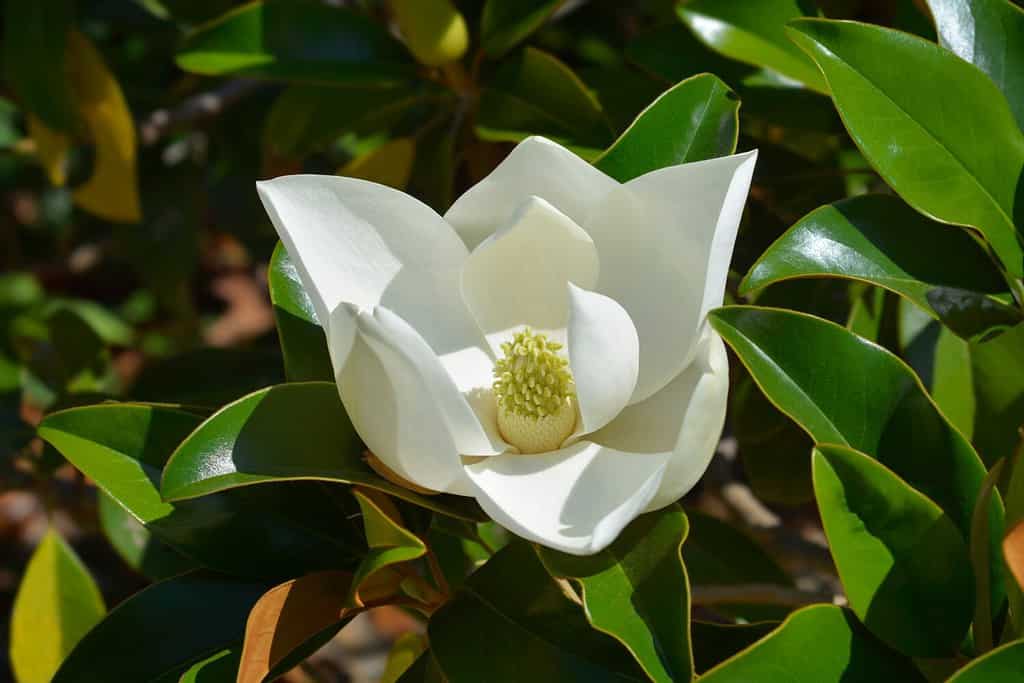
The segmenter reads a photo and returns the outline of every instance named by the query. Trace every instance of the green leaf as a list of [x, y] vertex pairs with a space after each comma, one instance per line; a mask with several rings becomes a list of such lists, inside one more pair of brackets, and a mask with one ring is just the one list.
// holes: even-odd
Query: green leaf
[[927, 0], [938, 31], [940, 44], [988, 74], [1005, 95], [1020, 127], [1024, 129], [1024, 10], [1008, 0]]
[[976, 651], [982, 653], [991, 650], [993, 645], [993, 636], [992, 623], [994, 614], [989, 598], [991, 592], [989, 584], [991, 573], [988, 543], [990, 536], [987, 511], [994, 491], [1006, 461], [1001, 458], [988, 472], [977, 498], [969, 542], [970, 559], [975, 581], [975, 601], [972, 637]]
[[79, 123], [68, 76], [66, 55], [68, 34], [74, 20], [74, 3], [70, 0], [55, 0], [46, 3], [24, 2], [17, 0], [7, 0], [4, 7], [3, 58], [4, 69], [8, 82], [18, 95], [23, 108], [41, 119], [47, 127], [60, 132], [73, 132]]
[[976, 410], [973, 436], [976, 446], [987, 462], [992, 463], [1002, 457], [1010, 458], [1020, 440], [1018, 429], [1024, 425], [1024, 352], [1024, 322], [989, 341], [976, 341], [970, 344], [971, 370], [973, 378]]
[[632, 124], [594, 163], [598, 168], [621, 182], [625, 182], [647, 172], [668, 166], [733, 154], [737, 143], [739, 101], [734, 92], [714, 75], [702, 74], [682, 82], [666, 91], [637, 116]]
[[74, 552], [54, 530], [50, 529], [40, 542], [29, 561], [16, 594], [10, 620], [10, 662], [19, 683], [48, 683], [66, 656], [95, 624], [101, 620], [106, 612], [103, 599], [92, 577]]
[[531, 546], [522, 542], [513, 542], [498, 553], [471, 577], [455, 597], [434, 613], [427, 628], [431, 651], [446, 679], [452, 683], [477, 682], [485, 671], [489, 683], [509, 683], [527, 681], [534, 683], [563, 683], [567, 681], [642, 681], [647, 679], [626, 651], [612, 638], [591, 628], [578, 605], [568, 598], [546, 572]]
[[284, 381], [280, 356], [276, 349], [254, 348], [238, 349], [200, 348], [161, 360], [144, 368], [127, 395], [136, 400], [184, 404], [195, 406], [218, 406], [236, 399], [262, 387]]
[[[745, 533], [725, 522], [694, 510], [688, 510], [687, 514], [689, 525], [689, 532], [682, 553], [694, 594], [703, 586], [723, 586], [754, 583], [793, 586], [792, 580], [773, 558]], [[714, 606], [717, 611], [754, 621], [781, 618], [788, 612], [787, 608], [770, 605], [723, 604]]]
[[361, 561], [353, 576], [349, 593], [349, 604], [354, 605], [360, 588], [375, 573], [389, 566], [413, 560], [425, 555], [427, 549], [422, 540], [403, 526], [400, 514], [392, 501], [382, 493], [368, 489], [354, 489], [353, 493], [362, 512], [364, 528], [369, 549]]
[[276, 98], [267, 116], [262, 135], [263, 155], [267, 161], [301, 159], [326, 148], [346, 132], [365, 134], [383, 131], [391, 127], [413, 108], [431, 98], [442, 97], [438, 91], [403, 83], [402, 87], [336, 87], [296, 85], [287, 88]]
[[1024, 641], [1016, 641], [998, 648], [972, 661], [950, 678], [948, 683], [1019, 683], [1024, 683]]
[[200, 26], [188, 35], [175, 61], [184, 70], [206, 75], [241, 75], [290, 81], [328, 84], [395, 83], [410, 75], [414, 68], [405, 48], [389, 34], [384, 27], [351, 10], [329, 6], [314, 0], [267, 0], [246, 4]]
[[533, 134], [543, 135], [568, 146], [585, 158], [593, 158], [611, 142], [612, 132], [596, 99], [569, 67], [548, 53], [529, 47], [511, 59], [505, 60], [485, 85], [481, 96], [476, 128], [477, 133], [483, 140], [517, 142]]
[[736, 86], [747, 76], [755, 70], [751, 67], [723, 57], [707, 48], [685, 27], [676, 21], [639, 34], [626, 45], [625, 58], [652, 75], [668, 83], [674, 84], [703, 72], [715, 74], [729, 84]]
[[894, 648], [912, 657], [953, 657], [971, 621], [973, 606], [973, 582], [967, 545], [951, 519], [937, 505], [872, 458], [851, 449], [830, 445], [817, 445], [813, 457], [814, 489], [826, 536], [852, 610], [873, 633]]
[[278, 242], [271, 259], [268, 271], [268, 285], [285, 366], [285, 373], [289, 380], [298, 382], [319, 380], [332, 381], [334, 376], [324, 332], [317, 319], [311, 300], [305, 291], [295, 266], [282, 242]]
[[627, 647], [650, 678], [658, 683], [689, 680], [693, 677], [693, 657], [689, 641], [689, 581], [682, 560], [681, 549], [688, 530], [687, 517], [677, 505], [637, 517], [610, 547], [592, 556], [575, 556], [539, 547], [541, 560], [554, 577], [571, 579], [582, 587], [582, 598], [588, 620], [594, 628], [617, 639]]
[[98, 498], [98, 511], [101, 528], [118, 555], [133, 569], [153, 580], [160, 580], [199, 568], [198, 563], [187, 558], [156, 537], [137, 519], [125, 508], [112, 497], [101, 489]]
[[226, 406], [208, 419], [184, 440], [167, 463], [162, 479], [162, 494], [167, 500], [176, 501], [203, 496], [228, 489], [266, 482], [311, 479], [365, 485], [435, 511], [473, 520], [485, 519], [478, 507], [469, 499], [447, 495], [425, 496], [396, 485], [375, 474], [363, 461], [363, 448], [347, 417], [334, 384], [325, 382], [307, 382], [280, 385], [263, 389]]
[[241, 576], [277, 576], [312, 570], [350, 565], [361, 548], [361, 540], [339, 512], [336, 499], [321, 485], [309, 481], [231, 491], [204, 499], [170, 503], [162, 500], [158, 487], [161, 470], [173, 450], [202, 422], [202, 417], [171, 407], [150, 405], [109, 403], [60, 411], [47, 416], [37, 429], [40, 436], [50, 443], [161, 540], [206, 567]]
[[745, 624], [723, 624], [693, 620], [691, 626], [695, 670], [700, 676], [710, 669], [749, 647], [779, 626], [779, 622], [761, 622]]
[[249, 610], [268, 588], [266, 584], [240, 581], [203, 573], [190, 573], [155, 584], [125, 600], [81, 640], [61, 666], [51, 683], [109, 683], [113, 681], [175, 681], [195, 664], [226, 648], [233, 648], [241, 643]]
[[182, 674], [177, 683], [234, 683], [237, 674], [241, 653], [240, 648], [235, 648], [223, 650], [195, 664]]
[[[889, 195], [863, 195], [820, 207], [799, 221], [764, 252], [740, 284], [741, 296], [782, 280], [805, 277], [840, 277], [869, 282], [904, 296], [965, 338], [977, 335], [996, 325], [1013, 324], [1021, 318], [1019, 312], [985, 295], [1004, 291], [1007, 285], [985, 252], [967, 233], [935, 222], [918, 213], [897, 198]], [[942, 290], [958, 290], [957, 302], [965, 302], [963, 307], [952, 306], [947, 292]]]
[[903, 683], [924, 683], [925, 679], [908, 659], [889, 649], [868, 632], [850, 611], [830, 605], [815, 605], [795, 612], [774, 631], [750, 647], [701, 676], [701, 683], [732, 683], [738, 681], [786, 681], [790, 683], [851, 683], [855, 681], [899, 681]]
[[481, 47], [492, 58], [500, 57], [524, 40], [541, 26], [565, 0], [486, 0], [481, 17]]
[[[710, 313], [711, 324], [736, 353], [768, 398], [802, 427], [817, 442], [847, 445], [875, 458], [934, 501], [949, 514], [965, 537], [969, 536], [975, 499], [985, 476], [985, 468], [968, 442], [938, 411], [913, 371], [893, 354], [832, 323], [793, 311], [732, 305]], [[990, 508], [994, 552], [998, 552], [998, 541], [1002, 528], [1002, 504], [994, 499]]]
[[[934, 44], [904, 33], [866, 24], [820, 20], [801, 20], [791, 23], [790, 37], [818, 62], [827, 79], [837, 107], [851, 136], [869, 162], [912, 207], [942, 222], [975, 227], [985, 236], [1010, 272], [1019, 277], [1024, 273], [1024, 253], [1013, 221], [1019, 216], [1018, 188], [1024, 163], [1024, 136], [1016, 123], [1005, 99], [993, 82], [977, 69]], [[986, 139], [997, 145], [1001, 153], [994, 156], [976, 140]], [[930, 74], [928, 80], [908, 79], [906, 73]], [[941, 81], [941, 90], [930, 85]]]
[[811, 61], [787, 40], [785, 30], [788, 21], [807, 15], [800, 0], [746, 0], [742, 2], [720, 2], [716, 0], [695, 0], [678, 8], [681, 19], [694, 33], [711, 48], [728, 57], [760, 67], [766, 67], [821, 92], [828, 92], [828, 88]]
[[380, 683], [397, 683], [404, 673], [410, 669], [427, 649], [428, 643], [424, 634], [409, 632], [402, 635], [397, 639], [389, 652], [384, 672], [381, 676]]

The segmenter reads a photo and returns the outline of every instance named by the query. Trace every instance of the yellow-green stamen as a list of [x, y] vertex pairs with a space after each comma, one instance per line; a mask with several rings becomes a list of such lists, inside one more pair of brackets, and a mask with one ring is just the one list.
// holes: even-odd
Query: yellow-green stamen
[[504, 438], [525, 453], [534, 453], [557, 449], [575, 426], [574, 383], [567, 359], [556, 354], [563, 346], [527, 328], [500, 346], [505, 356], [495, 363], [493, 387], [498, 409], [498, 424]]

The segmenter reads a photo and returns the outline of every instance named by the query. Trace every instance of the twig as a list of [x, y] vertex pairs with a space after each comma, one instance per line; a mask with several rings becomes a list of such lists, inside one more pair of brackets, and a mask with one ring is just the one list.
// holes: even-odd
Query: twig
[[154, 144], [170, 131], [181, 126], [218, 115], [231, 105], [255, 91], [267, 86], [260, 81], [245, 79], [234, 79], [225, 82], [214, 90], [193, 95], [173, 108], [155, 110], [139, 123], [139, 136], [142, 144], [148, 146]]
[[834, 604], [838, 598], [833, 593], [822, 591], [805, 591], [782, 585], [754, 583], [754, 584], [720, 585], [698, 585], [691, 588], [692, 602], [696, 605], [751, 604], [767, 604], [797, 607], [820, 603]]

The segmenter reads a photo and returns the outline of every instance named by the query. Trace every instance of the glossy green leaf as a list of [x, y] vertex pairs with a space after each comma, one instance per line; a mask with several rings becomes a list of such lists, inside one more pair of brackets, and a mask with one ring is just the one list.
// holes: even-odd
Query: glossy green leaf
[[779, 622], [762, 622], [739, 624], [722, 624], [693, 620], [691, 624], [691, 635], [696, 673], [700, 675], [749, 647], [778, 627]]
[[734, 92], [714, 75], [703, 74], [684, 81], [665, 92], [639, 114], [632, 124], [594, 163], [600, 169], [621, 182], [625, 182], [647, 172], [668, 166], [733, 154], [737, 143], [739, 101]]
[[68, 32], [72, 26], [74, 17], [74, 3], [70, 0], [54, 0], [42, 3], [7, 0], [4, 7], [3, 60], [5, 75], [9, 84], [16, 92], [24, 109], [38, 117], [53, 131], [72, 132], [78, 123], [78, 116], [67, 74], [66, 45]]
[[1007, 0], [926, 0], [935, 21], [940, 44], [988, 74], [1006, 96], [1020, 126], [1024, 129], [1024, 9]]
[[151, 580], [160, 580], [199, 568], [198, 563], [184, 556], [156, 537], [137, 519], [125, 508], [112, 497], [101, 489], [98, 498], [98, 510], [100, 525], [106, 537], [120, 557], [131, 567]]
[[796, 611], [777, 629], [748, 648], [701, 676], [702, 683], [733, 683], [737, 681], [786, 681], [790, 683], [851, 683], [855, 681], [899, 681], [903, 683], [924, 683], [924, 678], [910, 660], [889, 649], [861, 625], [850, 611], [830, 605], [816, 605]]
[[268, 271], [268, 285], [285, 366], [285, 373], [290, 381], [333, 381], [334, 375], [324, 333], [317, 319], [311, 300], [303, 287], [298, 273], [283, 244], [278, 242], [271, 259]]
[[150, 530], [158, 538], [206, 567], [242, 576], [278, 576], [351, 564], [361, 548], [361, 541], [338, 510], [336, 499], [318, 483], [306, 482], [233, 491], [193, 501], [165, 503], [158, 488], [161, 470], [173, 450], [201, 423], [203, 418], [176, 408], [152, 405], [111, 403], [64, 410], [47, 416], [38, 428], [38, 433]]
[[[689, 525], [689, 531], [682, 553], [694, 594], [705, 586], [723, 586], [754, 583], [779, 585], [789, 587], [793, 585], [792, 580], [773, 558], [749, 536], [728, 523], [694, 510], [688, 510], [687, 514]], [[739, 603], [715, 605], [716, 611], [754, 621], [781, 618], [788, 612], [788, 608], [771, 605], [749, 605]]]
[[470, 499], [446, 495], [424, 496], [392, 483], [375, 474], [363, 460], [363, 448], [347, 417], [334, 384], [325, 382], [308, 382], [280, 385], [260, 390], [226, 406], [208, 419], [183, 441], [165, 466], [161, 491], [166, 499], [176, 501], [202, 496], [228, 489], [266, 482], [311, 479], [365, 485], [435, 511], [468, 519], [484, 519], [478, 507]]
[[647, 679], [625, 649], [612, 638], [591, 628], [579, 606], [569, 599], [544, 569], [531, 546], [522, 542], [514, 542], [499, 552], [470, 578], [462, 589], [433, 615], [427, 628], [431, 651], [445, 678], [452, 683], [477, 683], [482, 672], [487, 672], [487, 681], [495, 683], [517, 683], [525, 680], [534, 683], [563, 683], [568, 680], [593, 682], [614, 681], [643, 681]]
[[1024, 346], [1024, 322], [991, 340], [973, 342], [969, 348], [976, 406], [973, 438], [978, 449], [988, 463], [992, 463], [1001, 457], [1010, 458], [1020, 440], [1018, 429], [1024, 425]]
[[353, 493], [362, 512], [363, 524], [369, 548], [353, 575], [350, 591], [350, 603], [353, 604], [360, 588], [373, 574], [389, 566], [416, 559], [426, 554], [426, 547], [422, 540], [403, 526], [399, 512], [387, 496], [377, 491], [355, 489]]
[[477, 134], [484, 140], [517, 142], [533, 134], [543, 135], [568, 146], [587, 158], [593, 158], [611, 142], [612, 132], [596, 99], [569, 67], [548, 53], [529, 47], [514, 57], [504, 62], [484, 85], [476, 125]]
[[[1018, 128], [1004, 96], [987, 76], [951, 53], [927, 41], [904, 33], [866, 24], [820, 20], [800, 20], [791, 24], [790, 36], [817, 61], [826, 76], [837, 107], [851, 136], [870, 163], [911, 206], [943, 222], [975, 227], [983, 233], [1010, 272], [1018, 277], [1024, 274], [1024, 253], [1013, 221], [1020, 216], [1019, 184], [1024, 166], [1024, 133]], [[977, 139], [994, 141], [1001, 153], [993, 155]], [[907, 79], [908, 72], [929, 74], [929, 80]], [[933, 82], [942, 82], [942, 89], [931, 87]]]
[[1024, 641], [1016, 641], [998, 648], [972, 661], [950, 678], [948, 683], [1024, 683]]
[[[733, 305], [710, 313], [711, 323], [733, 349], [770, 400], [795, 421], [817, 442], [847, 445], [873, 457], [937, 503], [952, 518], [963, 535], [969, 535], [975, 499], [985, 475], [985, 467], [970, 445], [936, 408], [913, 371], [893, 354], [825, 320], [790, 311]], [[997, 552], [1002, 526], [1002, 504], [994, 499], [990, 510], [993, 535], [993, 552]]]
[[934, 502], [912, 488], [886, 467], [862, 453], [840, 446], [818, 445], [813, 454], [814, 491], [829, 545], [852, 610], [876, 636], [908, 656], [939, 658], [953, 656], [970, 623], [973, 610], [973, 583], [967, 544], [954, 523]]
[[785, 28], [788, 21], [808, 15], [801, 0], [746, 0], [742, 2], [721, 2], [717, 0], [695, 0], [679, 7], [680, 17], [695, 34], [710, 47], [731, 58], [760, 67], [766, 67], [821, 92], [828, 92], [827, 87], [811, 61], [786, 39]]
[[43, 538], [32, 555], [21, 579], [10, 618], [10, 662], [19, 683], [48, 683], [66, 656], [95, 624], [101, 620], [106, 612], [103, 599], [92, 577], [74, 552], [52, 528]]
[[[740, 285], [740, 294], [747, 295], [752, 291], [783, 280], [804, 277], [841, 277], [869, 282], [904, 296], [964, 337], [971, 337], [997, 325], [1011, 324], [1020, 319], [1020, 312], [985, 295], [1005, 291], [1006, 284], [984, 250], [966, 233], [935, 222], [918, 213], [897, 198], [889, 195], [865, 195], [840, 201], [817, 209], [796, 223], [759, 258]], [[948, 290], [957, 290], [958, 297], [951, 297]]]
[[236, 647], [231, 649], [223, 650], [193, 665], [181, 675], [177, 683], [234, 683], [237, 674], [241, 652], [240, 648]]
[[405, 48], [389, 34], [384, 27], [349, 9], [328, 6], [314, 0], [264, 0], [243, 5], [197, 28], [188, 35], [175, 60], [183, 70], [206, 75], [240, 75], [312, 83], [338, 84], [395, 82], [412, 73], [412, 63]]
[[250, 609], [269, 586], [258, 582], [245, 582], [202, 573], [189, 573], [153, 585], [134, 595], [119, 605], [81, 640], [64, 662], [51, 683], [109, 683], [113, 681], [149, 681], [164, 680], [175, 681], [195, 664], [222, 650], [240, 645]]
[[689, 582], [680, 552], [688, 529], [686, 515], [675, 505], [642, 516], [633, 521], [607, 549], [590, 556], [574, 556], [544, 548], [539, 549], [541, 560], [554, 577], [570, 579], [581, 586], [583, 602], [588, 620], [596, 629], [620, 640], [630, 651], [652, 680], [658, 682], [686, 681], [693, 677], [693, 657], [689, 641]]
[[540, 27], [565, 0], [486, 0], [481, 17], [480, 37], [482, 48], [490, 57], [495, 58], [502, 56]]

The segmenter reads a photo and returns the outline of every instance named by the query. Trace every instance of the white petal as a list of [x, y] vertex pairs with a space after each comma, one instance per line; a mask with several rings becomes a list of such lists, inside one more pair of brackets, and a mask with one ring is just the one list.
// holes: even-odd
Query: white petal
[[629, 314], [639, 334], [641, 363], [638, 381], [631, 402], [643, 401], [665, 386], [691, 361], [704, 314], [721, 304], [732, 250], [756, 159], [756, 152], [664, 168], [638, 177], [610, 193], [584, 225], [597, 247], [602, 270], [596, 290], [618, 301]]
[[629, 406], [614, 420], [603, 429], [589, 436], [593, 441], [620, 450], [641, 453], [672, 453], [659, 490], [646, 509], [657, 509], [678, 500], [695, 485], [707, 468], [716, 449], [725, 420], [728, 386], [728, 359], [724, 345], [718, 334], [705, 325], [694, 361], [667, 386], [653, 396], [640, 403]]
[[456, 230], [471, 250], [500, 227], [516, 209], [530, 196], [542, 197], [580, 225], [584, 221], [595, 204], [619, 183], [570, 151], [547, 139], [535, 136], [524, 140], [486, 177], [462, 195], [445, 214], [445, 218]]
[[404, 478], [430, 489], [466, 494], [460, 454], [489, 455], [502, 452], [507, 448], [495, 429], [482, 423], [473, 408], [455, 384], [435, 354], [415, 330], [391, 311], [379, 307], [372, 311], [360, 311], [357, 316], [359, 333], [345, 366], [337, 376], [343, 402], [356, 430], [368, 447], [382, 462]]
[[564, 330], [568, 319], [569, 297], [567, 283], [572, 282], [584, 288], [592, 288], [598, 277], [597, 254], [592, 241], [579, 226], [543, 199], [532, 197], [526, 200], [503, 227], [477, 247], [466, 261], [462, 275], [462, 296], [472, 314], [494, 348], [506, 338], [509, 330], [525, 325], [544, 331]]
[[537, 455], [506, 454], [486, 459], [466, 467], [478, 501], [491, 518], [517, 535], [557, 550], [577, 555], [593, 554], [607, 547], [628, 523], [645, 509], [658, 487], [667, 462], [667, 455], [629, 454], [582, 441], [561, 450]]
[[626, 311], [616, 302], [606, 296], [585, 290], [570, 284], [570, 309], [567, 337], [570, 366], [575, 380], [579, 417], [574, 436], [590, 433], [606, 425], [627, 405], [635, 387], [639, 368], [639, 342], [636, 331]]
[[313, 302], [319, 321], [323, 321], [335, 370], [343, 365], [355, 335], [354, 320], [339, 304], [345, 302], [364, 308], [382, 304], [398, 314], [414, 327], [441, 358], [461, 389], [489, 384], [493, 359], [474, 321], [463, 305], [459, 291], [459, 273], [468, 253], [460, 239], [438, 214], [416, 199], [392, 188], [358, 179], [331, 176], [295, 175], [257, 183], [259, 194]]

